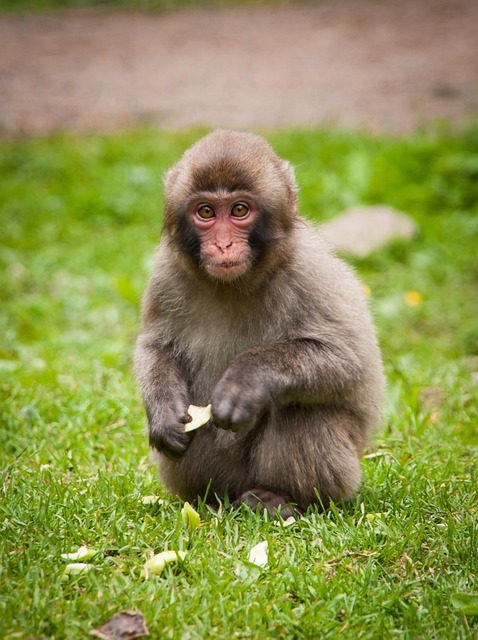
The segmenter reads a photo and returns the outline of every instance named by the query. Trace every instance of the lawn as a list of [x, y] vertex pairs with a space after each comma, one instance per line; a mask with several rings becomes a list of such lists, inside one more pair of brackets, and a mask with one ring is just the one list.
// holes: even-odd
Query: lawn
[[[217, 514], [199, 505], [201, 526], [188, 532], [181, 519], [181, 501], [162, 492], [150, 460], [141, 401], [131, 373], [131, 356], [138, 327], [139, 301], [148, 276], [161, 225], [161, 174], [201, 132], [174, 133], [145, 129], [102, 137], [62, 135], [49, 138], [0, 142], [0, 335], [1, 450], [0, 553], [0, 638], [83, 638], [117, 612], [128, 610], [142, 612], [153, 638], [424, 638], [476, 638], [478, 633], [477, 525], [478, 365], [478, 124], [456, 134], [441, 128], [400, 139], [332, 130], [289, 130], [267, 135], [280, 154], [296, 164], [302, 213], [317, 220], [326, 220], [350, 205], [384, 203], [411, 214], [421, 230], [412, 242], [397, 242], [354, 265], [369, 288], [387, 370], [388, 386], [384, 420], [363, 460], [364, 482], [357, 498], [344, 508], [310, 513], [289, 527], [245, 511], [220, 510]], [[98, 549], [89, 572], [61, 580], [66, 562], [61, 556], [82, 545]], [[168, 565], [160, 576], [142, 576], [144, 562], [153, 554], [167, 549], [187, 551], [184, 562]], [[269, 566], [259, 570], [247, 564], [249, 549], [264, 539], [269, 543]], [[144, 496], [157, 495], [162, 501], [147, 505]]]

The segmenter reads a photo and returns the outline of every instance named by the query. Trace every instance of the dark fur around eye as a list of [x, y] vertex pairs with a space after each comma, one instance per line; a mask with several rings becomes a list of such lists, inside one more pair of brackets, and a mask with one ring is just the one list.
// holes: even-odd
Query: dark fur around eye
[[251, 231], [249, 238], [249, 243], [254, 261], [259, 261], [266, 250], [275, 244], [276, 238], [274, 231], [274, 222], [273, 215], [268, 212], [263, 210], [258, 217]]
[[178, 218], [177, 232], [175, 235], [175, 239], [181, 252], [188, 254], [193, 258], [196, 264], [200, 265], [200, 240], [196, 230], [193, 225], [188, 219], [185, 214], [182, 213]]

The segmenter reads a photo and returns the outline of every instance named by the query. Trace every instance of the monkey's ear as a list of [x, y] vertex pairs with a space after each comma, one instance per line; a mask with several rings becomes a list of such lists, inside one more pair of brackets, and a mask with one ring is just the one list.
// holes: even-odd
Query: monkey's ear
[[298, 201], [297, 196], [298, 188], [296, 180], [295, 173], [294, 169], [290, 163], [284, 160], [283, 163], [284, 172], [287, 180], [287, 184], [289, 201], [289, 206], [291, 214], [295, 217], [298, 213]]

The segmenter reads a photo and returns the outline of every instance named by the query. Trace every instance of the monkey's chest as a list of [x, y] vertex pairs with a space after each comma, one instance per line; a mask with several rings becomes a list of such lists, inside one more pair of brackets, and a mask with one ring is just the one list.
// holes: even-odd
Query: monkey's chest
[[[217, 319], [206, 322], [201, 322], [177, 332], [175, 342], [181, 352], [181, 360], [186, 364], [189, 383], [195, 402], [204, 403], [209, 401], [211, 391], [235, 358], [248, 349], [279, 340], [284, 336], [280, 328], [271, 323], [263, 325], [252, 318], [232, 317], [221, 321]], [[180, 326], [176, 324], [176, 331]]]
[[189, 368], [189, 376], [192, 386], [200, 390], [211, 389], [220, 378], [237, 355], [259, 343], [238, 328], [231, 327], [228, 331], [221, 331], [218, 327], [213, 326], [195, 331], [182, 342], [183, 357]]

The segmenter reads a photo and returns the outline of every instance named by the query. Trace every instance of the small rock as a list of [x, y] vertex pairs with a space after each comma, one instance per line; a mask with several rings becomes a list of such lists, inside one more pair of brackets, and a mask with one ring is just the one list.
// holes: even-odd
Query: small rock
[[414, 221], [407, 215], [390, 207], [380, 205], [378, 206], [359, 206], [350, 208], [332, 220], [321, 225], [321, 231], [324, 238], [335, 250], [359, 257], [365, 257], [373, 251], [386, 246], [393, 238], [410, 239], [417, 233], [418, 228]]

